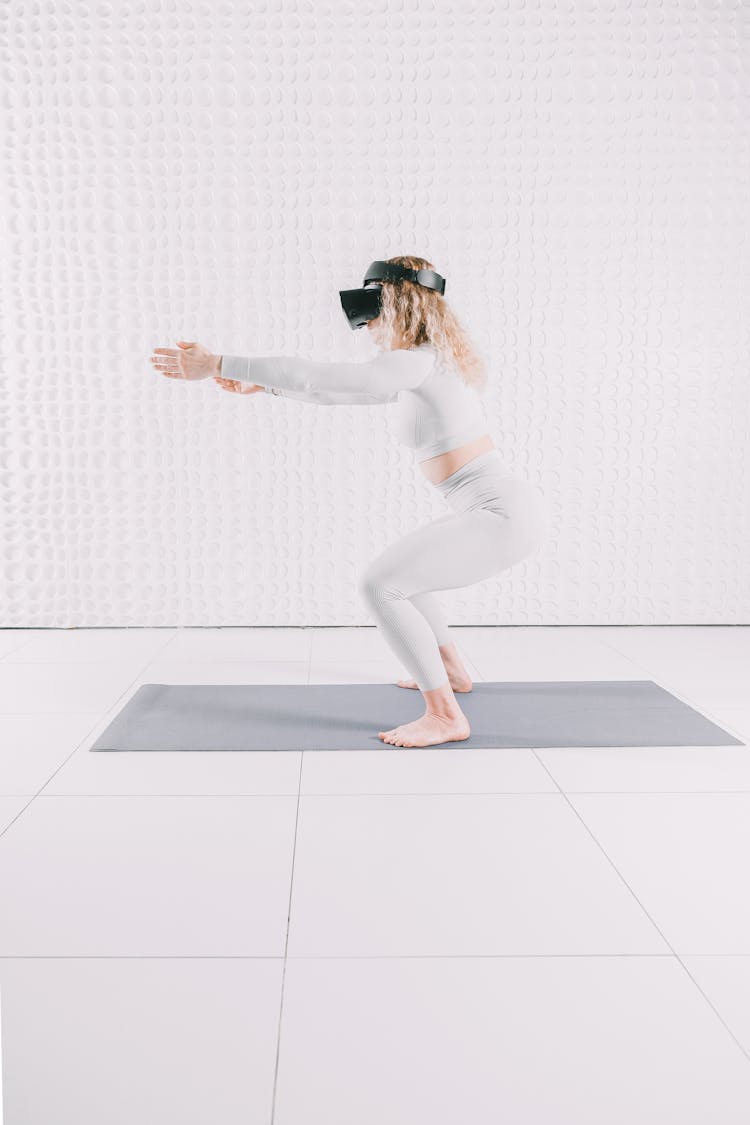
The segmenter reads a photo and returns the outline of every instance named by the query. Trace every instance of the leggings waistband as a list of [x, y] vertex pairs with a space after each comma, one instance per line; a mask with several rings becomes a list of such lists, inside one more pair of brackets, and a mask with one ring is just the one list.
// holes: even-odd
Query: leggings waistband
[[497, 449], [492, 449], [474, 458], [435, 486], [442, 492], [449, 492], [453, 486], [469, 476], [473, 476], [481, 471], [493, 472], [497, 469], [497, 479], [510, 478], [514, 476], [509, 467], [502, 459]]
[[436, 485], [449, 507], [456, 511], [470, 511], [481, 507], [507, 516], [507, 496], [522, 487], [525, 483], [512, 473], [495, 448], [473, 459]]

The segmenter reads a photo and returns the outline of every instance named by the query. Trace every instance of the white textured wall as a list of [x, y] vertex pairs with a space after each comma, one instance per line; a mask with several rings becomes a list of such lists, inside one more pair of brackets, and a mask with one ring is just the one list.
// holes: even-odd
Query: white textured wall
[[195, 338], [217, 352], [365, 358], [367, 346], [346, 327], [336, 289], [355, 286], [370, 260], [405, 252], [428, 256], [448, 279], [446, 294], [492, 365], [488, 409], [503, 456], [545, 490], [553, 510], [554, 537], [539, 555], [497, 577], [442, 598], [454, 624], [748, 622], [750, 554], [750, 341], [748, 256], [750, 29], [747, 4], [704, 0], [574, 3], [551, 0], [367, 0], [337, 4], [49, 2], [24, 6], [19, 0], [2, 9], [2, 284], [0, 352], [3, 368], [0, 573], [2, 626], [372, 625], [356, 591], [356, 575], [387, 542], [446, 510], [391, 432], [392, 407], [319, 407], [266, 396], [232, 397], [212, 383], [182, 384], [154, 374], [147, 359], [153, 345]]

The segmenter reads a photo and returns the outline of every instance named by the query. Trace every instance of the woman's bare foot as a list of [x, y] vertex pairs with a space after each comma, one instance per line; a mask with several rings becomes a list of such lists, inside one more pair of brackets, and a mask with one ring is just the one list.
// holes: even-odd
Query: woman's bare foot
[[[455, 644], [452, 643], [446, 646], [440, 646], [440, 651], [449, 681], [450, 685], [454, 692], [461, 693], [471, 692], [473, 686], [471, 678], [464, 665], [456, 649]], [[416, 681], [401, 680], [397, 682], [398, 686], [420, 690]]]
[[[473, 682], [467, 675], [467, 679], [458, 679], [449, 673], [449, 681], [454, 692], [459, 693], [471, 692], [473, 686]], [[414, 681], [397, 681], [397, 685], [406, 688], [418, 689], [418, 684]]]
[[385, 742], [393, 745], [409, 747], [421, 747], [445, 742], [466, 740], [470, 734], [470, 725], [464, 713], [451, 718], [442, 718], [435, 714], [428, 712], [411, 723], [401, 725], [389, 731], [378, 732], [381, 739]]

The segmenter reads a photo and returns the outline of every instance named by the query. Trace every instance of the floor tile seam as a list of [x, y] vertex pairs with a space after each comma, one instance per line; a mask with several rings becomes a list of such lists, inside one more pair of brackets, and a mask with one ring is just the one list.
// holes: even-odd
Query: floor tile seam
[[632, 664], [642, 669], [659, 687], [673, 695], [683, 703], [695, 710], [698, 710], [717, 725], [722, 725], [716, 718], [712, 718], [706, 707], [696, 700], [684, 695], [678, 687], [672, 684], [659, 673], [654, 672], [648, 665], [642, 663], [640, 659], [636, 659], [617, 647], [612, 641], [603, 639], [601, 642]]
[[95, 960], [162, 960], [166, 961], [189, 960], [221, 961], [226, 960], [253, 961], [273, 961], [277, 962], [330, 960], [334, 961], [417, 960], [514, 960], [611, 959], [615, 960], [632, 959], [651, 960], [655, 959], [680, 961], [682, 957], [728, 960], [750, 958], [750, 953], [671, 953], [666, 951], [643, 953], [624, 952], [544, 953], [452, 953], [332, 954], [92, 954], [0, 954], [0, 961], [37, 960], [61, 961], [66, 960], [90, 961]]
[[[107, 713], [117, 707], [125, 695], [137, 681], [140, 674], [145, 664], [141, 664], [139, 672], [123, 690], [108, 710], [98, 713], [96, 718], [82, 738], [78, 741], [69, 755], [58, 766], [34, 795], [31, 800], [24, 806], [8, 825], [0, 831], [0, 840], [14, 822], [19, 818], [61, 770], [91, 735], [97, 725]], [[173, 629], [171, 635], [165, 640], [157, 651], [161, 652], [173, 639]], [[92, 712], [80, 712], [86, 714], [92, 714]]]
[[565, 788], [558, 791], [544, 790], [468, 790], [374, 791], [362, 790], [350, 792], [306, 792], [296, 789], [256, 792], [181, 793], [161, 792], [128, 792], [94, 793], [89, 792], [49, 793], [38, 792], [31, 794], [0, 793], [0, 799], [31, 798], [62, 799], [243, 799], [273, 797], [346, 798], [365, 797], [382, 799], [409, 797], [423, 798], [444, 797], [524, 797], [535, 798], [577, 796], [687, 797], [702, 796], [746, 796], [750, 794], [750, 789], [631, 790], [610, 789], [606, 790], [573, 789]]
[[287, 904], [287, 915], [279, 1001], [279, 1013], [275, 1054], [274, 1073], [271, 1103], [271, 1116], [270, 1125], [274, 1125], [280, 1054], [287, 959], [292, 910], [294, 877], [299, 818], [301, 781], [303, 761], [301, 754], [299, 764], [297, 800], [290, 872], [289, 892]]
[[641, 901], [603, 845], [575, 807], [568, 799], [568, 795], [561, 790], [561, 794], [601, 852], [632, 896], [635, 901], [656, 930], [706, 1004], [731, 1038], [748, 1063], [750, 1063], [750, 1053], [739, 1040], [708, 996], [700, 986], [681, 957], [669, 941], [650, 913]]

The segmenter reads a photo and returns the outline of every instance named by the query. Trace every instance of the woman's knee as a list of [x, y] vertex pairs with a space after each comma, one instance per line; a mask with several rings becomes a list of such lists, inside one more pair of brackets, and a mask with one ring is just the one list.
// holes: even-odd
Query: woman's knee
[[368, 567], [357, 577], [357, 590], [360, 595], [365, 598], [372, 597], [379, 585], [380, 581], [378, 574], [373, 568]]
[[367, 601], [381, 600], [385, 598], [397, 598], [402, 596], [390, 576], [383, 569], [371, 564], [359, 576], [357, 580], [357, 588], [360, 595]]

